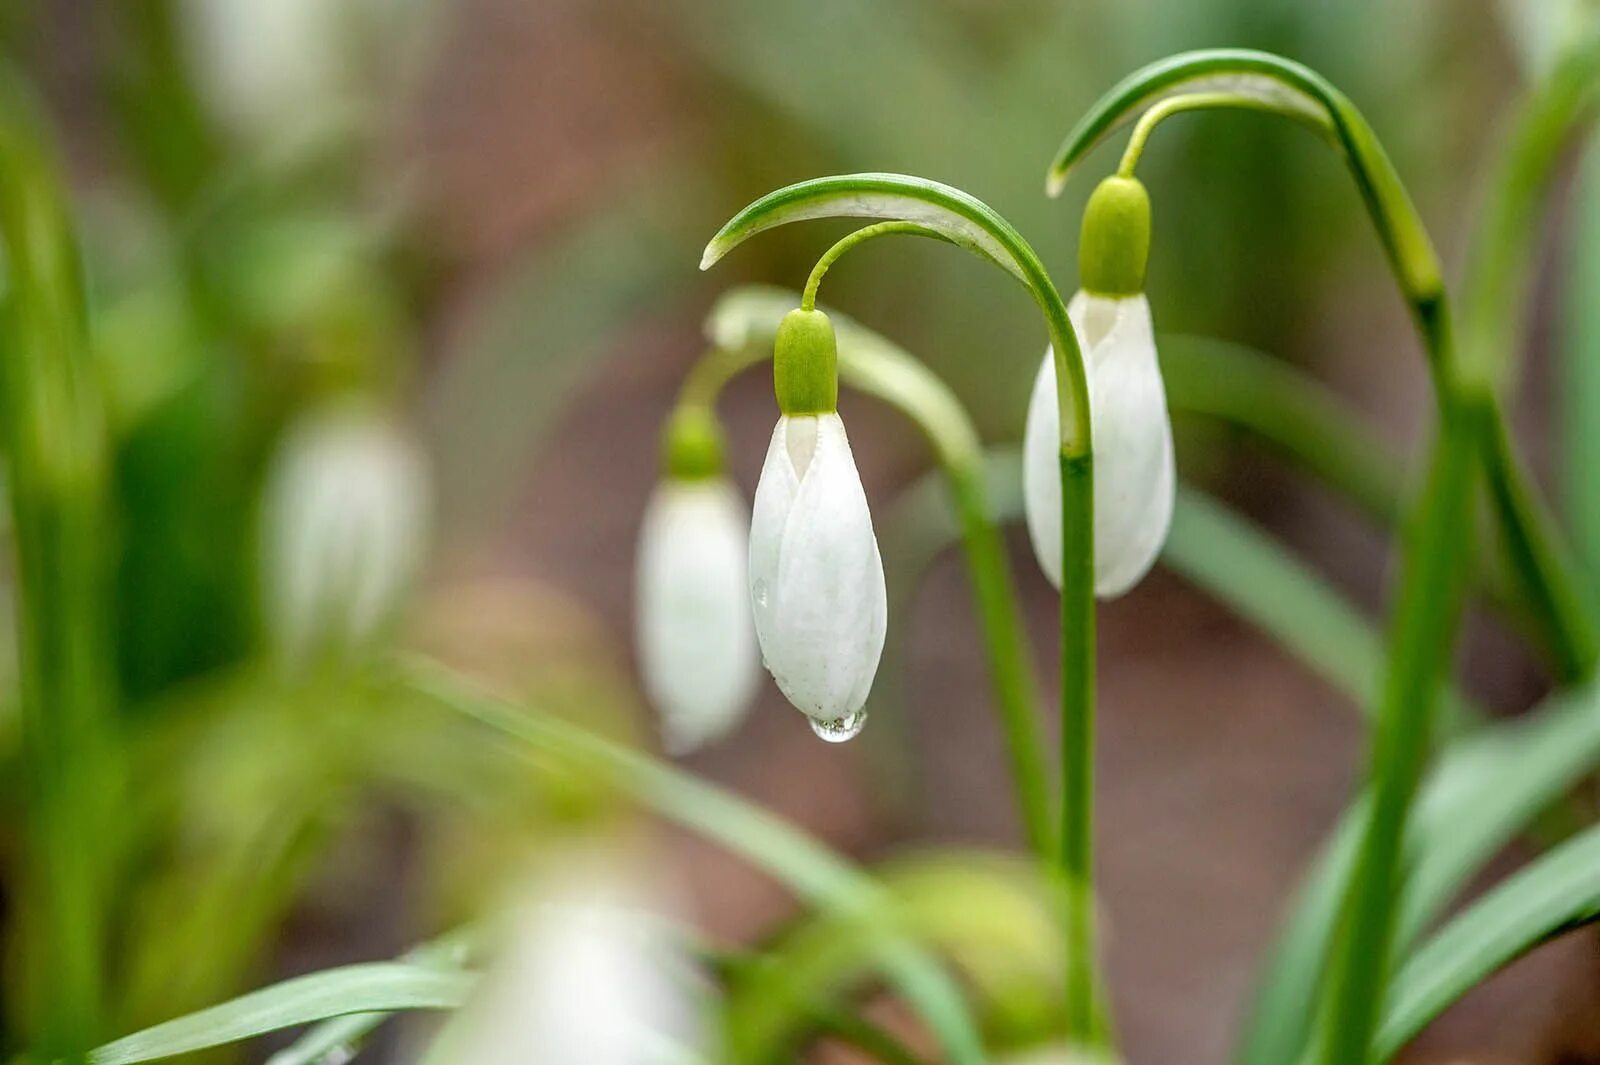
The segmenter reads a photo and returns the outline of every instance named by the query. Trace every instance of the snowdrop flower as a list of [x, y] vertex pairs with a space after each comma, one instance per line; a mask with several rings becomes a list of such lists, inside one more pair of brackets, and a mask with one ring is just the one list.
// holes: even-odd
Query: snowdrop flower
[[722, 473], [720, 432], [710, 412], [688, 407], [673, 417], [667, 434], [667, 474], [649, 502], [641, 531], [637, 567], [638, 592], [637, 639], [642, 675], [649, 696], [662, 713], [665, 744], [674, 753], [686, 752], [729, 733], [750, 704], [758, 677], [756, 643], [748, 590], [747, 557], [750, 516], [741, 495]]
[[[1150, 569], [1165, 540], [1173, 512], [1175, 481], [1172, 435], [1148, 302], [1142, 291], [1149, 237], [1149, 203], [1143, 187], [1132, 178], [1112, 177], [1097, 188], [1086, 209], [1081, 246], [1083, 288], [1071, 300], [1068, 310], [1086, 359], [1095, 472], [1094, 501], [1095, 591], [1102, 598], [1116, 597], [1130, 590]], [[1024, 446], [1024, 502], [1030, 537], [1040, 565], [1053, 584], [1061, 586], [1062, 520], [1058, 457], [1060, 440], [1056, 369], [1052, 351], [1047, 350], [1034, 386], [1027, 417]]]
[[478, 993], [443, 1037], [451, 1053], [441, 1058], [469, 1065], [663, 1065], [693, 1059], [708, 1041], [699, 988], [702, 981], [672, 930], [664, 923], [672, 908], [659, 892], [646, 887], [653, 879], [614, 856], [578, 856], [540, 885], [509, 922], [503, 950]]
[[267, 474], [262, 530], [263, 600], [269, 629], [286, 660], [299, 665], [319, 650], [348, 651], [368, 641], [393, 611], [422, 559], [431, 498], [423, 458], [412, 440], [378, 410], [357, 400], [338, 400], [310, 411], [289, 429]]
[[823, 739], [838, 742], [855, 736], [864, 722], [863, 709], [886, 642], [887, 602], [884, 573], [867, 501], [837, 406], [836, 341], [830, 320], [819, 310], [795, 310], [784, 318], [775, 341], [774, 380], [781, 416], [775, 426], [755, 497], [749, 550], [750, 592], [756, 631], [767, 667], [785, 696], [811, 719], [813, 730]]

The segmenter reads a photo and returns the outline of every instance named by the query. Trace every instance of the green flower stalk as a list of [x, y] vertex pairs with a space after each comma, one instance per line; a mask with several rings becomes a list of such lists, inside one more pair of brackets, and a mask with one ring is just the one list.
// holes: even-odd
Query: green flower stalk
[[[991, 208], [961, 191], [923, 179], [887, 174], [865, 174], [817, 179], [781, 189], [751, 204], [728, 222], [707, 247], [701, 267], [708, 267], [749, 236], [785, 222], [822, 217], [861, 217], [909, 223], [963, 247], [1007, 271], [1024, 284], [1045, 316], [1056, 367], [1059, 428], [1057, 455], [1061, 497], [1062, 832], [1059, 866], [1068, 900], [1064, 917], [1069, 950], [1066, 978], [1066, 1032], [1075, 1051], [1086, 1057], [1110, 1056], [1111, 1037], [1098, 974], [1093, 885], [1093, 740], [1095, 656], [1094, 464], [1087, 369], [1065, 305], [1032, 247]], [[819, 274], [831, 259], [827, 256], [818, 265]]]

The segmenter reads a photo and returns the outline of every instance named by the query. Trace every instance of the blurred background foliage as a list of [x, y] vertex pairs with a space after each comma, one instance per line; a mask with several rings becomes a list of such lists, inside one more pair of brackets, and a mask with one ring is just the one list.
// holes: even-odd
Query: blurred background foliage
[[[1371, 116], [1449, 257], [1476, 196], [1473, 176], [1541, 28], [1488, 3], [1264, 0], [1010, 0], [469, 0], [11, 0], [0, 9], [4, 53], [37, 89], [67, 164], [89, 281], [91, 334], [113, 435], [117, 709], [133, 737], [126, 836], [114, 874], [115, 1027], [126, 1030], [215, 1001], [271, 973], [389, 952], [470, 913], [536, 842], [609, 816], [609, 799], [577, 780], [523, 774], [461, 726], [369, 704], [344, 660], [286, 669], [262, 620], [262, 488], [285, 430], [331, 395], [358, 390], [418, 436], [432, 471], [434, 544], [418, 590], [380, 638], [431, 651], [601, 729], [649, 735], [625, 655], [632, 529], [654, 472], [656, 430], [678, 376], [701, 348], [695, 324], [719, 287], [750, 279], [797, 281], [837, 231], [795, 226], [743, 250], [709, 282], [694, 271], [702, 243], [731, 210], [770, 188], [819, 173], [885, 170], [924, 174], [965, 188], [1002, 210], [1038, 246], [1064, 290], [1073, 287], [1078, 206], [1100, 171], [1077, 179], [1060, 202], [1042, 196], [1044, 164], [1083, 106], [1131, 68], [1177, 49], [1226, 44], [1272, 49], [1322, 70]], [[1304, 132], [1245, 114], [1183, 117], [1146, 156], [1157, 234], [1149, 289], [1162, 330], [1229, 337], [1315, 369], [1403, 441], [1426, 411], [1423, 375], [1350, 182]], [[830, 276], [830, 300], [919, 353], [968, 402], [987, 440], [1015, 441], [1043, 338], [1019, 293], [963, 256], [910, 241], [861, 256]], [[1216, 426], [1182, 425], [1181, 462], [1373, 598], [1381, 574], [1362, 534], [1249, 456]], [[794, 770], [765, 799], [859, 848], [880, 848], [942, 822], [908, 813], [959, 755], [879, 740], [855, 763], [879, 822], [849, 828], [846, 799], [818, 803]], [[769, 702], [764, 723], [696, 767], [747, 785], [810, 738]], [[903, 434], [868, 421], [857, 444], [874, 499], [912, 480], [923, 460]], [[757, 381], [731, 395], [736, 472], [751, 484], [770, 407]], [[1214, 634], [1116, 621], [1143, 607], [1111, 608], [1111, 657]], [[16, 773], [0, 771], [7, 886], [18, 866]], [[925, 653], [979, 667], [965, 630], [938, 621]], [[1326, 772], [1323, 801], [1309, 803], [1290, 848], [1306, 849], [1340, 794]], [[1128, 1010], [1132, 1046], [1156, 1047], [1182, 1024]], [[755, 888], [723, 931], [748, 930], [777, 905]], [[1000, 792], [998, 758], [964, 772], [956, 792]], [[1010, 835], [998, 816], [941, 823], [949, 835]], [[0, 1018], [0, 1050], [21, 1037], [19, 994]], [[0, 757], [16, 764], [15, 721], [0, 713]], [[1158, 701], [1196, 680], [1170, 675], [1142, 700]], [[1526, 407], [1539, 420], [1549, 398], [1535, 386]]]

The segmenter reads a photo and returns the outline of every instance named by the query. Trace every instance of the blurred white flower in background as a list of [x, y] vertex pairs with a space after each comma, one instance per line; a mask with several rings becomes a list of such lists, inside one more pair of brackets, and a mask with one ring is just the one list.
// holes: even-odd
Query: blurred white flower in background
[[431, 495], [423, 454], [410, 435], [376, 406], [356, 399], [341, 399], [307, 410], [286, 432], [267, 474], [262, 520], [263, 607], [270, 634], [287, 662], [298, 665], [321, 655], [351, 652], [368, 643], [394, 611], [421, 563], [428, 537]]
[[664, 742], [671, 753], [683, 753], [724, 736], [738, 724], [751, 701], [759, 679], [758, 655], [747, 582], [749, 511], [737, 489], [723, 476], [687, 479], [670, 475], [656, 488], [645, 514], [639, 542], [637, 640], [646, 691], [663, 715]]
[[423, 16], [435, 6], [430, 0], [187, 0], [181, 9], [185, 40], [200, 87], [219, 118], [238, 131], [269, 135], [289, 126], [325, 117], [329, 111], [356, 102], [366, 81], [375, 76], [387, 82], [415, 67], [431, 26]]
[[613, 854], [579, 854], [562, 862], [559, 870], [541, 879], [513, 914], [503, 937], [504, 948], [476, 994], [442, 1037], [449, 1052], [440, 1059], [468, 1065], [655, 1065], [698, 1060], [708, 1038], [703, 1011], [704, 982], [668, 922], [676, 908], [671, 892], [662, 889], [660, 870], [648, 870]]

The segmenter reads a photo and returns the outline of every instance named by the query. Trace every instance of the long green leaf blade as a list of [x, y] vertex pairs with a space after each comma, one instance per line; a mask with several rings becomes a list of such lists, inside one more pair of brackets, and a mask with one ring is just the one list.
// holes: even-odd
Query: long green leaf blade
[[193, 1014], [154, 1026], [100, 1047], [89, 1055], [90, 1065], [131, 1065], [235, 1042], [272, 1031], [349, 1014], [424, 1009], [454, 1009], [463, 1003], [476, 978], [470, 973], [402, 963], [368, 963], [332, 969], [288, 980]]
[[1555, 936], [1600, 918], [1600, 826], [1573, 838], [1516, 874], [1460, 915], [1417, 952], [1396, 975], [1376, 1041], [1375, 1061], [1388, 1061], [1431, 1020], [1490, 974]]

